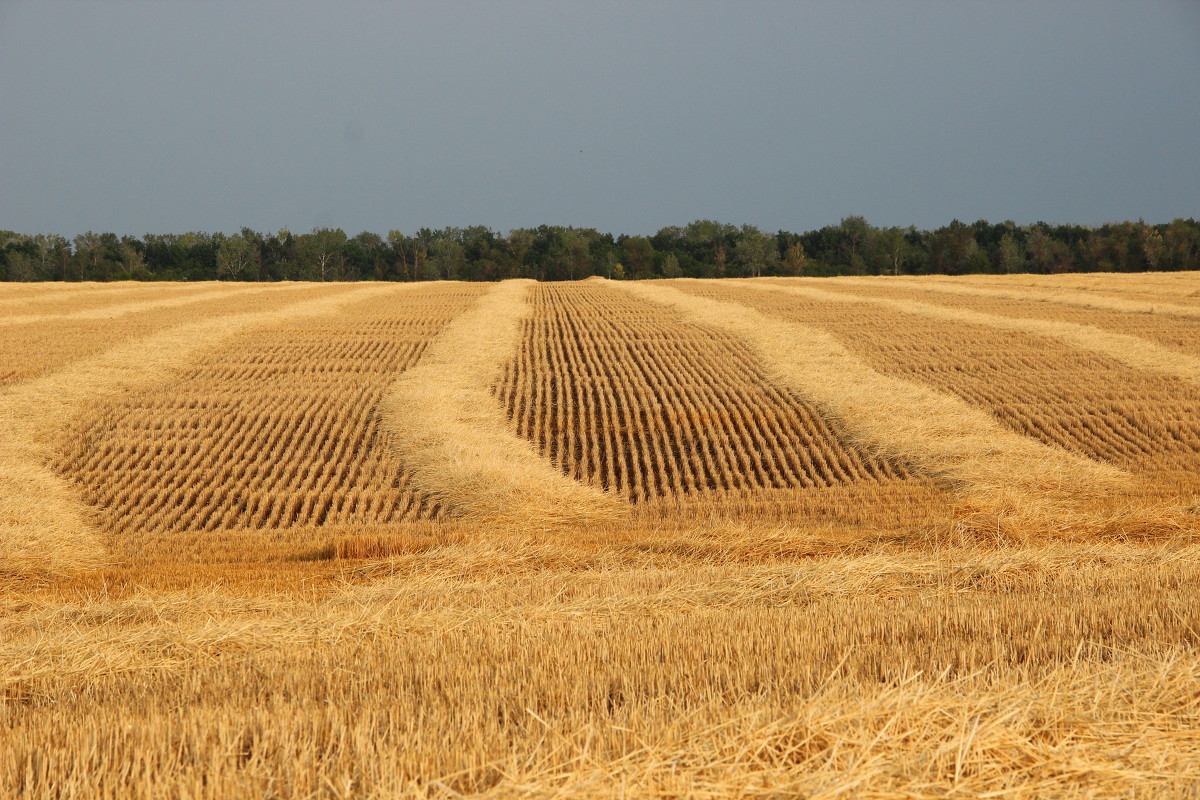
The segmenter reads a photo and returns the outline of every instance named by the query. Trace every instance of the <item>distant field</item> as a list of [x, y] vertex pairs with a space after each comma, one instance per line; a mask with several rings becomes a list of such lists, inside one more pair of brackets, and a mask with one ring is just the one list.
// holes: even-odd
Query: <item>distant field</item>
[[760, 797], [1196, 797], [1200, 791], [1200, 273], [1120, 275], [378, 284], [0, 284], [0, 796], [39, 797]]

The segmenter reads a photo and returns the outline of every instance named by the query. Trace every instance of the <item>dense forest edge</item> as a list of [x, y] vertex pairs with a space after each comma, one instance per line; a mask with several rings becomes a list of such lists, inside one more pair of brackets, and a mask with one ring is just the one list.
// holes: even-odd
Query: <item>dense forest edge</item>
[[140, 238], [91, 231], [73, 237], [0, 231], [0, 281], [199, 281], [206, 280], [261, 281], [455, 280], [486, 281], [520, 277], [547, 281], [580, 279], [597, 275], [614, 279], [1000, 273], [1132, 272], [1200, 269], [1200, 222], [1179, 218], [1169, 223], [1121, 222], [1098, 226], [965, 222], [956, 220], [935, 230], [872, 227], [862, 216], [851, 216], [834, 225], [803, 233], [765, 232], [752, 225], [735, 225], [706, 220], [666, 227], [651, 236], [610, 235], [591, 228], [548, 226], [510, 230], [507, 236], [483, 226], [419, 230], [413, 236], [394, 230], [383, 236], [366, 231], [350, 237], [338, 228], [320, 228], [296, 235], [286, 229], [266, 234], [246, 228], [233, 235], [219, 233], [147, 234]]

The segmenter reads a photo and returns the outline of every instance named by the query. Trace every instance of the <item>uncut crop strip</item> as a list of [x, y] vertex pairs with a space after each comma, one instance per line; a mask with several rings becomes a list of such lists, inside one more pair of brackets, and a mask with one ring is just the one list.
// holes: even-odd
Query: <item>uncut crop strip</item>
[[[0, 388], [46, 375], [75, 361], [97, 355], [116, 345], [154, 334], [182, 324], [223, 316], [276, 310], [311, 297], [313, 286], [282, 285], [267, 291], [243, 293], [231, 286], [228, 296], [175, 307], [153, 309], [123, 316], [118, 319], [50, 319], [40, 322], [0, 327]], [[143, 286], [140, 290], [148, 298], [156, 297], [164, 290], [161, 284]]]
[[381, 428], [378, 408], [385, 390], [398, 374], [417, 362], [432, 338], [483, 291], [482, 287], [452, 284], [392, 286], [386, 296], [364, 301], [332, 318], [304, 319], [242, 335], [187, 369], [178, 379], [110, 405], [93, 415], [58, 462], [88, 501], [101, 512], [106, 529], [132, 547], [142, 546], [138, 539], [156, 537], [170, 546], [184, 532], [245, 529], [259, 530], [355, 524], [385, 524], [439, 516], [439, 504], [414, 489]]
[[[1160, 314], [1114, 311], [1047, 302], [1031, 298], [1026, 300], [988, 297], [942, 292], [931, 286], [885, 280], [868, 283], [845, 283], [840, 281], [803, 285], [833, 288], [839, 293], [909, 302], [931, 303], [953, 309], [1007, 317], [1069, 323], [1078, 326], [1086, 326], [1146, 340], [1195, 358], [1200, 358], [1200, 320]], [[784, 280], [770, 283], [784, 285]]]
[[925, 384], [956, 396], [994, 416], [1012, 431], [1152, 479], [1146, 490], [1156, 497], [1188, 496], [1200, 490], [1200, 388], [1178, 379], [1135, 370], [1104, 356], [1074, 349], [1043, 337], [963, 323], [929, 319], [856, 302], [816, 301], [779, 293], [688, 282], [681, 287], [689, 293], [743, 303], [772, 318], [793, 321], [829, 332], [844, 346], [884, 375]]
[[[729, 335], [682, 321], [675, 314], [594, 281], [570, 284], [540, 284], [533, 290], [533, 316], [525, 322], [520, 351], [505, 370], [495, 390], [515, 429], [569, 477], [622, 494], [635, 503], [692, 497], [709, 503], [721, 496], [751, 504], [777, 490], [808, 490], [823, 487], [862, 486], [856, 498], [861, 502], [881, 493], [883, 487], [912, 477], [901, 465], [867, 454], [848, 444], [812, 404], [795, 399], [768, 381], [747, 346]], [[825, 501], [836, 502], [838, 494], [824, 493]]]
[[620, 516], [628, 507], [618, 498], [563, 476], [525, 441], [510, 433], [503, 410], [490, 391], [503, 365], [520, 344], [521, 322], [531, 313], [526, 298], [533, 281], [506, 281], [492, 287], [476, 306], [451, 323], [431, 345], [420, 365], [400, 377], [389, 391], [383, 406], [384, 423], [413, 473], [414, 483], [449, 506], [454, 516], [480, 522], [501, 522], [511, 525], [551, 526], [602, 520]]
[[50, 466], [64, 435], [79, 417], [93, 410], [106, 396], [151, 385], [165, 378], [201, 352], [246, 329], [269, 325], [292, 317], [333, 313], [349, 302], [382, 292], [379, 288], [339, 289], [327, 292], [323, 297], [272, 311], [235, 315], [186, 324], [113, 348], [41, 378], [18, 385], [0, 393], [0, 421], [5, 436], [0, 437], [0, 569], [7, 571], [58, 571], [90, 566], [103, 557], [103, 547], [91, 524], [90, 514], [69, 486]]
[[[1005, 430], [995, 419], [952, 395], [935, 391], [919, 382], [895, 378], [859, 359], [835, 338], [817, 328], [786, 321], [751, 308], [752, 303], [741, 304], [742, 296], [774, 298], [770, 293], [741, 289], [738, 296], [710, 284], [676, 281], [670, 284], [612, 284], [634, 295], [678, 309], [690, 319], [725, 329], [747, 341], [776, 379], [798, 395], [810, 399], [831, 416], [838, 419], [856, 440], [908, 461], [962, 489], [972, 501], [987, 509], [1019, 509], [1038, 518], [1055, 509], [1059, 501], [1078, 498], [1081, 492], [1117, 485], [1123, 477], [1115, 470]], [[710, 297], [735, 298], [740, 303], [724, 302]]]
[[1200, 358], [1160, 346], [1144, 338], [1101, 330], [1096, 327], [1069, 322], [993, 314], [978, 310], [959, 309], [913, 299], [903, 300], [827, 290], [805, 286], [782, 285], [768, 280], [738, 284], [758, 290], [780, 292], [819, 301], [854, 302], [871, 304], [908, 314], [914, 314], [932, 319], [978, 325], [1057, 339], [1070, 346], [1104, 355], [1133, 368], [1181, 378], [1200, 385]]

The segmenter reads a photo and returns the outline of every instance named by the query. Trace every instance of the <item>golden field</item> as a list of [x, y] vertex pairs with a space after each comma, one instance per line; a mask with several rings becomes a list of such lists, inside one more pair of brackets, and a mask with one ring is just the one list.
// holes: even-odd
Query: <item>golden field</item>
[[873, 798], [1200, 797], [1200, 274], [1122, 275], [379, 284], [0, 284], [0, 798], [863, 797]]

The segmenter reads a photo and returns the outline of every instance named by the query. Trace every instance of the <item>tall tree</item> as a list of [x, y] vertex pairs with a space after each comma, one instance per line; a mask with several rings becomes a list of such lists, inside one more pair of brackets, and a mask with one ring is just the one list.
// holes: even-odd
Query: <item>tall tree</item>
[[340, 280], [344, 278], [345, 254], [344, 250], [347, 240], [345, 232], [340, 229], [316, 228], [310, 233], [297, 237], [296, 248], [302, 273], [319, 281]]
[[1012, 273], [1024, 271], [1025, 257], [1022, 247], [1012, 232], [1007, 232], [1002, 235], [998, 247], [998, 270], [1003, 273]]
[[775, 237], [761, 231], [755, 226], [743, 225], [735, 247], [735, 262], [738, 266], [740, 274], [744, 276], [757, 277], [773, 272], [778, 265], [778, 253]]
[[223, 239], [217, 251], [217, 274], [219, 278], [233, 280], [251, 280], [258, 276], [261, 253], [256, 242], [239, 233]]

